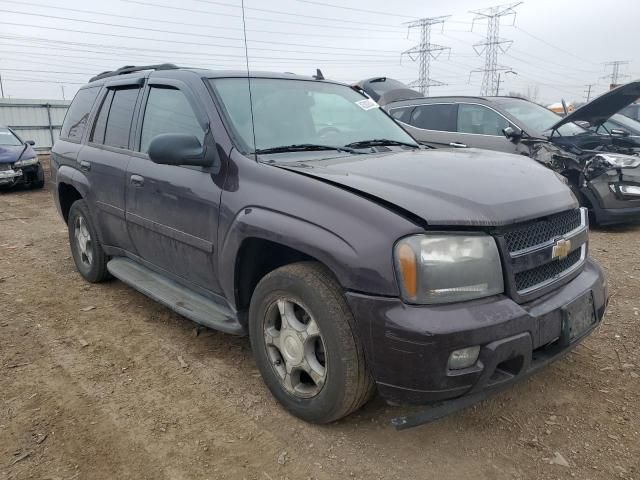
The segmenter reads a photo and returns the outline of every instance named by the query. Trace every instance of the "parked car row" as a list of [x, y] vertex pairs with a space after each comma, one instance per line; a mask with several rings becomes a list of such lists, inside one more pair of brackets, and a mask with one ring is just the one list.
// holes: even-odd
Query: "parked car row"
[[[478, 149], [433, 149], [420, 145], [410, 133], [443, 132], [441, 126], [474, 130], [463, 134], [502, 142], [514, 151], [525, 137], [524, 124], [503, 105], [484, 99], [431, 102], [430, 98], [385, 105], [401, 123], [394, 121], [375, 101], [350, 86], [317, 77], [188, 69], [165, 65], [124, 68], [100, 74], [79, 90], [69, 109], [51, 156], [54, 202], [67, 225], [72, 256], [79, 273], [89, 282], [105, 281], [111, 275], [196, 322], [232, 334], [249, 335], [257, 366], [269, 390], [289, 412], [309, 422], [326, 423], [346, 416], [367, 402], [375, 391], [391, 402], [441, 404], [416, 417], [396, 420], [400, 428], [432, 420], [473, 403], [524, 378], [571, 350], [601, 323], [608, 300], [607, 283], [601, 268], [588, 256], [588, 216], [558, 173], [524, 156]], [[546, 135], [536, 110], [528, 127], [533, 135]], [[439, 123], [423, 118], [423, 108], [440, 108]], [[506, 139], [498, 128], [514, 129]], [[453, 136], [439, 143], [464, 142]], [[568, 124], [557, 128], [570, 131], [578, 127]]]
[[379, 77], [360, 82], [357, 86], [374, 99], [414, 137], [422, 143], [433, 147], [478, 148], [525, 155], [534, 159], [564, 176], [582, 205], [588, 207], [598, 225], [640, 220], [640, 137], [637, 132], [640, 123], [615, 113], [640, 98], [640, 82], [633, 82], [606, 93], [564, 117], [559, 116], [542, 106], [522, 98], [506, 97], [472, 97], [468, 96], [423, 98], [417, 93], [395, 80]]

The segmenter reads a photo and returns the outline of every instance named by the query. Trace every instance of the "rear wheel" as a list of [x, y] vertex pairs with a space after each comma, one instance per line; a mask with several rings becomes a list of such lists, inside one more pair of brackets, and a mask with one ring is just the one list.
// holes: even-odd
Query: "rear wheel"
[[68, 229], [70, 246], [75, 264], [77, 269], [84, 279], [92, 283], [102, 282], [109, 277], [106, 266], [107, 258], [99, 241], [96, 230], [92, 223], [87, 205], [84, 200], [77, 200], [72, 205], [69, 212], [68, 221]]
[[372, 396], [374, 384], [366, 368], [363, 350], [356, 335], [354, 320], [338, 283], [324, 267], [314, 262], [301, 262], [279, 268], [265, 276], [258, 284], [252, 297], [250, 309], [250, 338], [257, 364], [266, 384], [272, 393], [289, 412], [306, 421], [317, 423], [327, 423], [346, 416], [361, 407]]

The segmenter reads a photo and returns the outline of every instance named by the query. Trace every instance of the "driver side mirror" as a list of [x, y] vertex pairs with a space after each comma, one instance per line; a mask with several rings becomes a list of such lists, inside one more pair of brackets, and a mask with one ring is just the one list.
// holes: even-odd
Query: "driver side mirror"
[[611, 135], [621, 136], [625, 137], [630, 135], [628, 131], [621, 129], [614, 128], [610, 130]]
[[34, 146], [36, 144], [34, 140], [27, 140], [25, 143], [31, 146]]
[[522, 137], [523, 135], [523, 131], [516, 127], [508, 126], [502, 130], [503, 133], [506, 138], [514, 142], [515, 142], [519, 141]]
[[200, 166], [204, 167], [213, 165], [211, 157], [207, 154], [207, 150], [203, 147], [198, 139], [195, 135], [179, 134], [162, 134], [153, 138], [150, 143], [148, 151], [149, 158], [155, 163], [160, 164], [177, 166], [182, 165]]

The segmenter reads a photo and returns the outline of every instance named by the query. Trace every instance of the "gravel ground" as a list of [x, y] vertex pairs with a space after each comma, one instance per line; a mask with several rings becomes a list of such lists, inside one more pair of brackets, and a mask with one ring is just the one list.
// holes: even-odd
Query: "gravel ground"
[[0, 479], [262, 479], [502, 479], [640, 479], [640, 355], [636, 346], [640, 343], [640, 227], [620, 227], [592, 231], [591, 253], [608, 272], [612, 299], [603, 325], [572, 353], [529, 380], [489, 400], [430, 425], [398, 433], [388, 424], [391, 418], [409, 409], [389, 406], [377, 398], [357, 414], [330, 426], [311, 426], [291, 417], [278, 406], [262, 383], [253, 361], [248, 340], [206, 330], [198, 332], [192, 323], [116, 281], [95, 285], [86, 284], [75, 270], [68, 246], [66, 227], [55, 211], [50, 190], [0, 193]]

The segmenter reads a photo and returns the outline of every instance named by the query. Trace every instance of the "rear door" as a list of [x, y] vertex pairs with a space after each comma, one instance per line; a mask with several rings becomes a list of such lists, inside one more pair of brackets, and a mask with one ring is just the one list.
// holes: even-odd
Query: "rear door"
[[390, 109], [391, 116], [395, 118], [421, 143], [433, 146], [439, 148], [456, 146], [456, 117], [457, 105], [454, 103], [427, 103], [429, 104], [414, 105], [395, 108]]
[[141, 259], [157, 270], [165, 271], [177, 279], [213, 292], [220, 291], [215, 269], [214, 254], [216, 241], [221, 190], [215, 183], [216, 173], [207, 167], [160, 165], [152, 162], [147, 153], [151, 141], [158, 135], [168, 133], [182, 133], [196, 136], [202, 144], [209, 129], [209, 121], [201, 102], [211, 100], [204, 86], [196, 95], [191, 87], [178, 80], [157, 80], [151, 80], [146, 88], [137, 133], [138, 152], [129, 163], [126, 182], [126, 215], [129, 233]]
[[132, 124], [136, 107], [141, 91], [142, 78], [138, 80], [117, 81], [107, 85], [100, 98], [100, 105], [89, 133], [88, 142], [81, 150], [78, 156], [79, 167], [91, 184], [92, 200], [95, 207], [96, 220], [102, 235], [103, 245], [120, 248], [127, 251], [132, 251], [133, 247], [128, 234], [125, 219], [125, 186], [127, 165], [131, 159]]
[[456, 142], [470, 147], [486, 149], [512, 153], [517, 153], [517, 144], [506, 138], [503, 133], [503, 129], [509, 126], [515, 127], [513, 124], [497, 111], [487, 106], [476, 103], [458, 103], [456, 129], [457, 132]]

